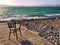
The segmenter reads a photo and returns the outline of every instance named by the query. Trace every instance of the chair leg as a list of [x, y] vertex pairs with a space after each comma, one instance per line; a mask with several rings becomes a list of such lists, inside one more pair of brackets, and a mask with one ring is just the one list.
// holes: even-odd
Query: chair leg
[[20, 23], [20, 27], [19, 31], [21, 36], [22, 36], [21, 29], [21, 25]]
[[16, 32], [14, 29], [13, 32], [14, 37]]
[[20, 29], [19, 31], [21, 36], [22, 36], [21, 31]]
[[11, 31], [10, 29], [9, 35], [9, 39], [10, 41]]
[[18, 40], [17, 30], [16, 33], [16, 39]]

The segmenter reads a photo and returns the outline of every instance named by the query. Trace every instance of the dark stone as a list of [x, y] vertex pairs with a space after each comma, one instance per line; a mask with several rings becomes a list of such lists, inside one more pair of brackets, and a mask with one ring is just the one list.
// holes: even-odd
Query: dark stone
[[54, 27], [51, 27], [52, 30]]
[[39, 33], [39, 36], [43, 37], [43, 34], [41, 33]]
[[60, 45], [59, 43], [58, 45]]

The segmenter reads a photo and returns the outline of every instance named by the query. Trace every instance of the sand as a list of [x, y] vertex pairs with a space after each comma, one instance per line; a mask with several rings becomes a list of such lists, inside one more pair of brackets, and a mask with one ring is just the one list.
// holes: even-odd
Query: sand
[[[52, 26], [56, 28], [58, 30], [60, 30], [59, 26], [60, 28], [60, 19], [40, 19], [38, 20], [24, 20], [23, 19], [21, 28], [22, 36], [19, 35], [19, 30], [18, 33], [19, 40], [17, 41], [15, 37], [15, 35], [14, 37], [12, 33], [11, 40], [8, 39], [9, 33], [9, 29], [6, 23], [2, 22], [4, 23], [0, 23], [0, 45], [25, 45], [26, 44], [27, 45], [27, 43], [31, 45], [58, 45], [54, 43], [55, 44], [53, 44], [46, 39], [46, 38], [39, 36], [40, 30], [41, 28], [45, 26], [48, 27], [50, 27], [46, 29], [48, 30], [51, 26]], [[19, 24], [18, 23], [18, 25], [19, 25]], [[25, 42], [25, 43], [24, 44], [24, 42]]]

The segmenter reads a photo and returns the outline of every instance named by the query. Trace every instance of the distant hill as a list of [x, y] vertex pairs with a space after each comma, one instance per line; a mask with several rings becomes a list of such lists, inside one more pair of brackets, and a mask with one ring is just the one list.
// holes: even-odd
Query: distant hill
[[41, 4], [43, 5], [39, 5], [42, 6], [60, 6], [60, 4]]
[[39, 6], [46, 7], [54, 7], [54, 6], [58, 7], [59, 6], [60, 8], [60, 4], [42, 4], [34, 6], [23, 6], [19, 5], [19, 6], [8, 5], [4, 5], [0, 4], [0, 7], [41, 7]]

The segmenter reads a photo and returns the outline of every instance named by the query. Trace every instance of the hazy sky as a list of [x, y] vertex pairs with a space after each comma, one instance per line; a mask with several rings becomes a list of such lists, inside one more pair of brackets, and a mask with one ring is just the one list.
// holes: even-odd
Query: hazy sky
[[35, 6], [45, 4], [60, 4], [60, 0], [0, 0], [0, 4], [12, 5], [16, 5], [27, 6]]

